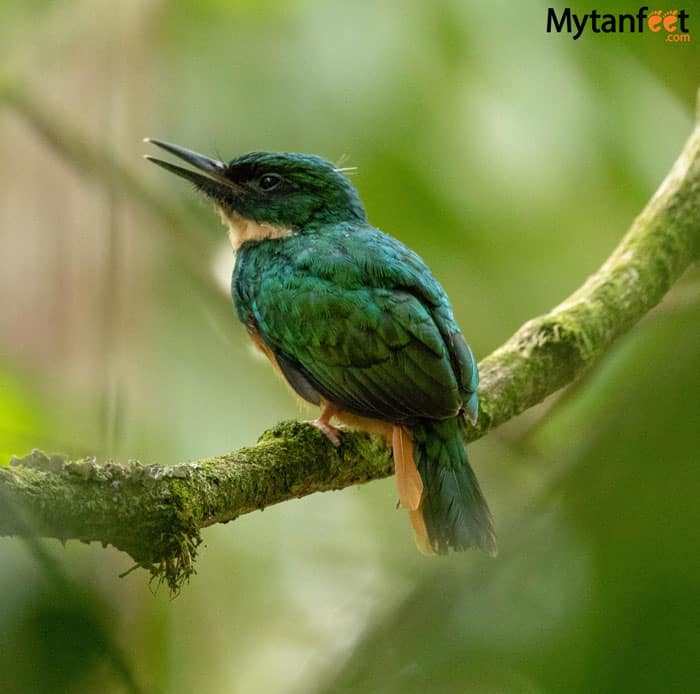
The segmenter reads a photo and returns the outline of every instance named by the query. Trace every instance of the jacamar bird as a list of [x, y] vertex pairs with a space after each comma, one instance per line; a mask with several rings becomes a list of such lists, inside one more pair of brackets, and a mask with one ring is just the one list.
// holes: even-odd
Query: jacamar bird
[[400, 504], [408, 510], [420, 550], [438, 553], [476, 547], [494, 555], [496, 546], [490, 513], [468, 461], [461, 431], [466, 418], [476, 423], [478, 411], [478, 373], [476, 361], [455, 320], [448, 297], [423, 260], [401, 242], [370, 225], [359, 194], [343, 171], [321, 157], [297, 153], [251, 152], [225, 163], [163, 141], [146, 140], [194, 166], [194, 170], [148, 156], [150, 161], [191, 182], [217, 206], [236, 256], [231, 288], [236, 311], [252, 339], [301, 398], [322, 408], [314, 424], [337, 446], [339, 431], [331, 423], [331, 418], [362, 430], [381, 433], [392, 446]]

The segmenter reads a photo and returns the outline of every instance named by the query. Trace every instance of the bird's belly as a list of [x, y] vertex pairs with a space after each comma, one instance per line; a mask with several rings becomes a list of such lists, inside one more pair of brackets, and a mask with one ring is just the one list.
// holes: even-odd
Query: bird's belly
[[394, 426], [392, 423], [382, 420], [353, 414], [333, 406], [333, 416], [340, 422], [348, 427], [372, 434], [377, 434], [383, 436], [390, 447], [392, 443], [392, 433]]
[[249, 328], [248, 333], [255, 347], [267, 357], [272, 364], [275, 371], [282, 375], [282, 373], [276, 357], [273, 351], [264, 342], [257, 331], [250, 329]]
[[258, 332], [254, 327], [248, 326], [248, 332], [254, 345], [269, 359], [274, 369], [291, 389], [296, 396], [300, 397], [300, 402], [316, 405], [320, 405], [320, 397], [314, 388], [304, 377], [281, 356], [279, 359], [272, 349], [263, 341]]

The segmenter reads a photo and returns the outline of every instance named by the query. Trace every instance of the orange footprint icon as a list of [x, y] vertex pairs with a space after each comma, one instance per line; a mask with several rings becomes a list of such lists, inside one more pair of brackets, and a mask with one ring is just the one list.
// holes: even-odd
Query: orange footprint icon
[[677, 20], [678, 10], [668, 10], [663, 15], [663, 25], [665, 29], [669, 32], [675, 32], [677, 27]]
[[661, 30], [662, 20], [662, 10], [654, 10], [649, 13], [649, 16], [647, 22], [650, 30], [654, 32], [658, 32]]

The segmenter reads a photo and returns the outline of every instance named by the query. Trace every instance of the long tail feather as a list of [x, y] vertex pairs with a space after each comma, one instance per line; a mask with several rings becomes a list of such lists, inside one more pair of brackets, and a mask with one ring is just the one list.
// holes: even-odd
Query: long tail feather
[[[445, 553], [450, 550], [459, 551], [472, 547], [478, 548], [491, 555], [496, 555], [496, 541], [490, 512], [481, 491], [475, 475], [468, 462], [466, 451], [460, 432], [457, 418], [438, 421], [425, 421], [411, 428], [414, 458], [423, 483], [423, 496], [420, 508], [412, 513], [421, 514], [429, 549], [436, 553]], [[417, 519], [411, 518], [419, 548], [426, 542], [418, 536], [422, 529]]]
[[394, 425], [392, 433], [392, 446], [400, 505], [410, 511], [415, 511], [420, 507], [423, 495], [423, 482], [415, 463], [411, 433], [401, 425]]
[[408, 513], [414, 533], [416, 545], [421, 553], [428, 555], [436, 553], [433, 549], [425, 522], [422, 509], [409, 510]]

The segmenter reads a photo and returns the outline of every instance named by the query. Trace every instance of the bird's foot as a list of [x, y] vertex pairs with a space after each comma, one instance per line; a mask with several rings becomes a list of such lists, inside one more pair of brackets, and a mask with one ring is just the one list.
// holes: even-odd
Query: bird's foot
[[326, 437], [336, 448], [340, 446], [340, 438], [341, 430], [333, 426], [321, 416], [314, 420], [310, 420], [307, 422], [321, 431]]

